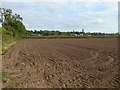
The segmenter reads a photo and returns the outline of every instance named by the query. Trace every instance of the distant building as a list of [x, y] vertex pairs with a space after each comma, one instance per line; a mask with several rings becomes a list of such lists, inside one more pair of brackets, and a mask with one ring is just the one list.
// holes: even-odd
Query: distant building
[[40, 34], [31, 34], [31, 36], [43, 36]]
[[80, 34], [80, 36], [83, 36], [83, 34]]
[[79, 36], [76, 34], [74, 34], [74, 36]]
[[82, 29], [83, 34], [84, 33], [84, 29]]
[[93, 36], [91, 35], [86, 35], [89, 36]]

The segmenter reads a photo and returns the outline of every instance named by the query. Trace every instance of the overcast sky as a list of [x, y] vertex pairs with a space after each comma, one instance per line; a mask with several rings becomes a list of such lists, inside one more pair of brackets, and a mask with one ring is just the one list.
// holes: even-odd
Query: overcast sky
[[74, 2], [71, 0], [51, 0], [53, 1], [45, 0], [47, 1], [39, 0], [17, 0], [17, 2], [13, 0], [3, 0], [2, 3], [2, 7], [12, 9], [14, 13], [16, 13], [20, 14], [23, 18], [23, 22], [25, 25], [27, 29], [31, 30], [39, 30], [43, 29], [52, 30], [71, 31], [73, 30], [73, 29], [77, 31], [81, 31], [82, 28], [84, 28], [86, 32], [107, 32], [111, 33], [114, 32], [118, 32], [118, 4], [117, 0], [92, 0], [88, 2], [88, 1], [79, 0], [75, 0]]

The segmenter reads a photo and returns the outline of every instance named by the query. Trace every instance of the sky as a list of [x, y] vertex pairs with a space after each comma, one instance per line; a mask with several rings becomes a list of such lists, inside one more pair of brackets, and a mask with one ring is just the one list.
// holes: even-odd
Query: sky
[[52, 30], [67, 31], [71, 31], [75, 30], [76, 31], [80, 31], [84, 28], [86, 32], [102, 32], [111, 33], [118, 32], [118, 1], [116, 0], [90, 0], [92, 1], [84, 0], [43, 0], [3, 0], [2, 3], [2, 7], [12, 9], [13, 11], [13, 13], [17, 13], [21, 15], [23, 18], [23, 22], [26, 28], [26, 29], [31, 30]]

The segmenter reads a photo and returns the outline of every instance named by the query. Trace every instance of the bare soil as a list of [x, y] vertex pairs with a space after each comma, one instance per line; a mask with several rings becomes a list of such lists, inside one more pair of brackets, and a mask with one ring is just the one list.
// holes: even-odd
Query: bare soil
[[107, 88], [117, 87], [120, 82], [118, 79], [118, 41], [117, 39], [109, 38], [103, 38], [95, 39], [97, 38], [94, 38], [90, 39], [26, 39], [22, 40], [6, 52], [2, 59], [2, 69], [4, 73], [6, 73], [5, 77], [3, 79], [3, 87], [20, 88], [20, 87], [25, 88], [102, 88], [109, 87]]

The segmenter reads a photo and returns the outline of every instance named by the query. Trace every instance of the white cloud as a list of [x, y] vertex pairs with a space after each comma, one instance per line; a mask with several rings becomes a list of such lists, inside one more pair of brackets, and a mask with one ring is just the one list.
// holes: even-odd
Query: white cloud
[[[23, 16], [26, 27], [30, 29], [41, 29], [45, 28], [51, 30], [51, 29], [70, 30], [76, 29], [77, 30], [81, 30], [81, 28], [85, 28], [87, 32], [88, 31], [94, 31], [111, 32], [115, 32], [118, 30], [117, 27], [118, 24], [117, 19], [118, 21], [117, 14], [117, 0], [90, 0], [89, 2], [87, 1], [79, 0], [79, 2], [75, 2], [71, 1], [67, 2], [68, 0], [62, 0], [59, 2], [55, 1], [57, 0], [51, 0], [57, 2], [41, 2], [39, 1], [40, 3], [30, 3], [30, 0], [29, 1], [29, 3], [26, 2], [29, 0], [24, 0], [24, 2], [18, 3], [3, 3], [3, 6], [7, 8], [11, 8], [13, 11], [18, 13]], [[31, 0], [37, 2], [38, 2], [38, 0]], [[3, 0], [6, 1], [8, 0]], [[74, 0], [76, 1], [78, 0]]]
[[91, 24], [95, 24], [93, 25], [100, 24], [104, 24], [104, 20], [99, 18], [97, 19], [96, 19], [92, 21], [91, 20]]

